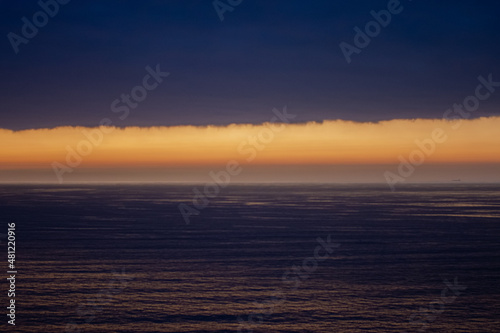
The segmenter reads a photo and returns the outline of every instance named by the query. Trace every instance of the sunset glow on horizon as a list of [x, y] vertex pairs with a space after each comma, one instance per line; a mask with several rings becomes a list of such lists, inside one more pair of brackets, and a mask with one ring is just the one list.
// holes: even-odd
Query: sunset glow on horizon
[[212, 126], [141, 127], [111, 128], [60, 127], [52, 129], [36, 129], [20, 131], [0, 130], [0, 139], [3, 144], [0, 154], [1, 169], [45, 167], [55, 161], [65, 163], [69, 152], [81, 156], [82, 166], [91, 167], [120, 166], [217, 165], [232, 159], [259, 165], [314, 164], [382, 164], [396, 162], [398, 155], [406, 155], [418, 147], [416, 141], [423, 142], [431, 138], [434, 130], [440, 129], [442, 143], [437, 141], [435, 152], [426, 157], [426, 162], [437, 163], [493, 163], [500, 162], [498, 151], [500, 144], [500, 116], [463, 121], [458, 129], [451, 128], [457, 123], [441, 120], [394, 120], [375, 123], [361, 123], [339, 120], [320, 123], [290, 124], [279, 124]]
[[[437, 165], [466, 165], [470, 172], [487, 177], [486, 173], [478, 171], [480, 166], [488, 166], [489, 174], [499, 174], [491, 166], [500, 164], [498, 149], [500, 145], [500, 116], [470, 120], [452, 121], [426, 119], [384, 121], [376, 123], [365, 123], [337, 120], [296, 124], [266, 123], [260, 125], [238, 124], [222, 126], [128, 127], [124, 128], [104, 127], [61, 127], [50, 129], [35, 129], [19, 131], [0, 129], [0, 139], [3, 144], [0, 154], [0, 181], [7, 181], [19, 179], [37, 180], [37, 170], [50, 170], [55, 181], [54, 173], [67, 176], [77, 170], [76, 174], [86, 172], [88, 180], [106, 181], [115, 174], [121, 174], [125, 180], [132, 174], [151, 181], [165, 179], [151, 176], [166, 167], [172, 174], [168, 180], [197, 181], [208, 170], [226, 165], [230, 161], [236, 161], [240, 165], [247, 165], [264, 181], [273, 179], [269, 174], [278, 179], [286, 173], [289, 179], [308, 179], [305, 174], [322, 174], [324, 180], [335, 169], [342, 179], [360, 181], [364, 179], [374, 179], [374, 174], [381, 175], [383, 165], [395, 165], [402, 161], [415, 161], [428, 166]], [[372, 178], [367, 178], [355, 172], [356, 168], [365, 170], [363, 174], [370, 173]], [[277, 167], [286, 167], [288, 171], [277, 171]], [[328, 166], [337, 166], [330, 171]], [[92, 175], [99, 170], [99, 176]]]

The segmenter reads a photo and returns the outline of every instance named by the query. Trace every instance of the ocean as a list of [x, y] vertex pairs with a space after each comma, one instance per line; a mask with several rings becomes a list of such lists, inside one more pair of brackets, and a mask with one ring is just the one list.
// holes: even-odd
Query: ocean
[[[177, 206], [182, 203], [192, 205], [194, 185], [150, 185], [146, 184], [82, 185], [2, 185], [0, 189], [0, 234], [7, 234], [8, 224], [15, 223], [16, 257], [15, 327], [7, 324], [8, 284], [3, 284], [4, 326], [13, 332], [373, 332], [500, 332], [500, 185], [453, 184], [403, 185], [394, 193], [385, 185], [231, 185], [223, 189], [186, 224]], [[7, 239], [2, 238], [3, 258], [7, 257]], [[2, 280], [8, 277], [6, 260]]]

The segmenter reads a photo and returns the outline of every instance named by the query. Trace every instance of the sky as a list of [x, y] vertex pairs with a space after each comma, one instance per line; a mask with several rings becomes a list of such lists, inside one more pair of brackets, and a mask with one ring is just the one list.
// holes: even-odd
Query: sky
[[[220, 125], [235, 123], [261, 123], [267, 121], [270, 109], [286, 105], [298, 115], [294, 122], [318, 121], [329, 119], [364, 121], [421, 118], [441, 118], [442, 112], [471, 93], [479, 75], [492, 74], [500, 80], [500, 20], [500, 4], [496, 1], [401, 1], [402, 12], [393, 15], [390, 23], [348, 64], [339, 44], [343, 42], [353, 44], [355, 26], [363, 28], [372, 18], [370, 12], [387, 9], [388, 1], [283, 1], [244, 0], [231, 11], [225, 12], [221, 21], [211, 1], [180, 0], [176, 1], [72, 1], [59, 7], [58, 13], [26, 44], [19, 44], [17, 55], [7, 36], [10, 32], [20, 35], [24, 16], [31, 20], [40, 9], [36, 1], [0, 1], [0, 27], [5, 38], [0, 45], [0, 86], [2, 93], [0, 128], [15, 130], [64, 126], [97, 126], [100, 120], [109, 113], [111, 102], [142, 82], [147, 66], [157, 66], [171, 74], [137, 106], [120, 126]], [[499, 115], [500, 98], [497, 94], [481, 107], [475, 116]]]
[[380, 164], [392, 162], [395, 156], [406, 151], [408, 156], [415, 150], [423, 151], [422, 157], [414, 159], [440, 163], [463, 162], [500, 163], [498, 151], [500, 144], [500, 116], [493, 119], [481, 118], [464, 122], [455, 130], [448, 121], [440, 120], [395, 120], [376, 123], [360, 123], [341, 121], [326, 121], [322, 123], [281, 124], [267, 123], [260, 125], [243, 125], [197, 127], [193, 126], [159, 127], [96, 128], [74, 127], [18, 131], [0, 130], [0, 141], [13, 143], [10, 147], [5, 147], [0, 158], [0, 164], [28, 167], [50, 164], [54, 160], [71, 167], [77, 167], [84, 158], [86, 166], [107, 166], [224, 165], [227, 160], [239, 160], [241, 164], [362, 164]]
[[[499, 136], [500, 98], [500, 4], [496, 1], [438, 1], [409, 0], [361, 1], [229, 0], [117, 1], [42, 0], [38, 1], [0, 1], [0, 28], [5, 37], [0, 46], [0, 87], [3, 95], [0, 111], [0, 181], [48, 181], [53, 182], [94, 180], [205, 181], [214, 170], [224, 170], [228, 161], [236, 161], [246, 171], [237, 177], [242, 181], [333, 181], [361, 182], [449, 181], [454, 179], [500, 182]], [[414, 142], [431, 140], [436, 129], [447, 137], [429, 154]], [[401, 165], [420, 149], [426, 160], [407, 176]], [[457, 106], [468, 102], [467, 111]], [[247, 159], [253, 149], [256, 158]]]
[[[60, 127], [53, 129], [35, 129], [19, 131], [0, 130], [0, 142], [9, 142], [10, 146], [4, 146], [0, 155], [0, 181], [14, 178], [23, 181], [54, 182], [108, 181], [163, 182], [223, 182], [227, 179], [239, 182], [385, 182], [393, 187], [406, 181], [449, 182], [459, 179], [468, 182], [500, 182], [500, 155], [498, 151], [500, 144], [500, 117], [484, 117], [475, 119], [445, 120], [392, 120], [375, 123], [346, 121], [342, 120], [288, 124], [271, 120], [261, 125], [237, 124], [226, 126], [127, 127], [123, 128], [109, 126], [93, 127]], [[284, 114], [283, 110], [274, 109], [275, 114]]]

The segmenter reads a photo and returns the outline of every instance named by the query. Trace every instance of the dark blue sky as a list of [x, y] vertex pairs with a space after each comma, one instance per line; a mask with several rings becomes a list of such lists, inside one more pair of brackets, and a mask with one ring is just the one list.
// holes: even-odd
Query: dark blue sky
[[[0, 44], [2, 105], [0, 115], [0, 128], [19, 129], [73, 125], [96, 126], [103, 117], [118, 119], [110, 110], [110, 104], [123, 93], [129, 93], [133, 87], [141, 83], [148, 65], [171, 73], [125, 120], [114, 124], [121, 126], [149, 126], [153, 125], [253, 123], [268, 121], [272, 117], [271, 108], [287, 105], [290, 112], [297, 114], [296, 121], [335, 119], [370, 121], [398, 118], [441, 118], [444, 110], [474, 92], [478, 76], [491, 74], [500, 82], [500, 1], [445, 1], [402, 0], [402, 13], [392, 16], [392, 22], [347, 64], [339, 46], [342, 41], [353, 43], [355, 26], [363, 27], [372, 18], [369, 11], [386, 9], [388, 0], [346, 1], [245, 0], [231, 12], [226, 12], [221, 23], [211, 0], [141, 1], [98, 0], [94, 1], [73, 0], [59, 8], [59, 13], [26, 44], [19, 45], [19, 53], [15, 54], [7, 35], [11, 31], [21, 36], [22, 16], [31, 19], [40, 8], [36, 1], [0, 1], [0, 25], [4, 38]], [[500, 115], [500, 93], [483, 103], [476, 115]]]

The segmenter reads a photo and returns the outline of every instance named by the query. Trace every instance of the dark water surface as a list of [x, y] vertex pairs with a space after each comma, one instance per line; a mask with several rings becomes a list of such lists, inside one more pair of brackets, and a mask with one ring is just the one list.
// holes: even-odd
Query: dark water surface
[[[81, 185], [49, 186], [43, 185], [1, 186], [0, 191], [0, 233], [7, 233], [7, 222], [16, 222], [17, 277], [16, 286], [16, 327], [8, 326], [5, 314], [1, 326], [15, 332], [237, 332], [369, 332], [473, 332], [500, 332], [500, 185], [403, 185], [398, 192], [391, 193], [385, 185], [289, 185], [231, 186], [224, 189], [189, 225], [185, 224], [177, 207], [179, 203], [191, 203], [193, 186], [153, 185]], [[320, 238], [326, 241], [329, 235], [340, 246], [321, 259], [313, 259]], [[2, 309], [8, 306], [6, 292], [2, 292]], [[3, 239], [2, 247], [6, 258], [6, 243]]]

